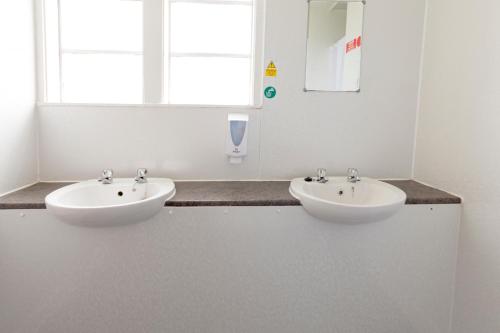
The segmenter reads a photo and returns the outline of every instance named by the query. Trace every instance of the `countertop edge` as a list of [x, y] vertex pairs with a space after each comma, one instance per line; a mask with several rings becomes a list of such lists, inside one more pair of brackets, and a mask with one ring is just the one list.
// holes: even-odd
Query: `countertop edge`
[[[261, 182], [221, 182], [214, 182], [218, 188], [208, 195], [204, 187], [209, 182], [178, 182], [179, 188], [175, 199], [166, 202], [164, 207], [264, 207], [275, 206], [279, 207], [294, 206], [301, 206], [300, 202], [291, 196], [288, 192], [289, 181]], [[406, 205], [440, 205], [461, 204], [461, 198], [413, 180], [382, 180], [403, 190], [407, 195]], [[57, 184], [51, 183], [38, 183], [26, 189], [22, 189], [4, 197], [0, 198], [0, 210], [16, 210], [47, 209], [43, 199], [46, 194], [50, 193], [53, 189], [45, 191], [39, 187], [61, 187], [68, 184], [62, 183]], [[272, 194], [276, 194], [277, 199], [269, 198], [269, 193], [265, 199], [260, 197], [262, 189], [258, 191], [250, 189], [243, 197], [233, 199], [235, 191], [234, 184], [237, 183], [242, 187], [263, 186], [269, 190], [269, 186], [278, 186], [271, 189]], [[19, 202], [15, 202], [17, 197], [21, 198]], [[201, 200], [200, 192], [204, 193]], [[250, 198], [254, 194], [256, 198]]]

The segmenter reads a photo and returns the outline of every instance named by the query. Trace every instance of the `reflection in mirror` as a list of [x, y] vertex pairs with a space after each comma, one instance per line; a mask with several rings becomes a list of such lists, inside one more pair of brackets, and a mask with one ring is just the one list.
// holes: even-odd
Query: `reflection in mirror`
[[309, 12], [306, 69], [306, 76], [305, 91], [360, 91], [360, 75], [364, 1], [309, 0]]

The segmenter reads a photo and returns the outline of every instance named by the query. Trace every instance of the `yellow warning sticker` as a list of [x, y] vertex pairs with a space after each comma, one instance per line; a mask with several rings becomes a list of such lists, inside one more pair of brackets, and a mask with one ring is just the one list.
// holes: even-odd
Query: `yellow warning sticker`
[[273, 61], [271, 61], [269, 65], [268, 65], [266, 69], [265, 74], [268, 77], [276, 77], [277, 75], [277, 69]]

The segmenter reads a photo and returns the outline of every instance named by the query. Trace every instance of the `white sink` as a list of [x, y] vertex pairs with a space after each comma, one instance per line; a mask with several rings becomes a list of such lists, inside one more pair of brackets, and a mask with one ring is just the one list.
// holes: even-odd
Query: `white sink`
[[172, 180], [159, 178], [148, 178], [148, 183], [136, 184], [133, 179], [114, 179], [112, 184], [103, 184], [94, 179], [66, 186], [49, 194], [45, 199], [48, 211], [62, 221], [69, 224], [90, 227], [104, 227], [126, 225], [144, 221], [154, 216], [161, 210], [165, 203], [175, 195], [175, 185]]
[[406, 199], [406, 194], [398, 188], [387, 183], [372, 179], [366, 178], [362, 178], [358, 183], [351, 183], [347, 181], [345, 177], [330, 177], [328, 183], [311, 182], [307, 182], [303, 179], [294, 179], [291, 183], [290, 188], [290, 192], [295, 198], [299, 200], [306, 211], [310, 214], [322, 220], [332, 222], [344, 224], [359, 224], [377, 222], [388, 218], [395, 214], [404, 206]]

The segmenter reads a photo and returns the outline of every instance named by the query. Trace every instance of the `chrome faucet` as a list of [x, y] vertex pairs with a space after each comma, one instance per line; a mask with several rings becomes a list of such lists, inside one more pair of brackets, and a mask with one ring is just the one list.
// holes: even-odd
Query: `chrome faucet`
[[359, 173], [357, 169], [353, 168], [349, 168], [347, 171], [347, 181], [351, 183], [356, 183], [362, 180], [361, 179], [359, 176]]
[[135, 182], [139, 184], [147, 183], [147, 177], [146, 179], [147, 169], [143, 168], [139, 168], [137, 171], [137, 175], [134, 179]]
[[102, 182], [102, 184], [111, 184], [113, 181], [113, 170], [109, 169], [104, 169], [101, 176], [98, 180], [100, 182]]
[[326, 169], [322, 168], [318, 168], [320, 169], [317, 169], [317, 173], [316, 182], [321, 183], [323, 184], [328, 182], [328, 178], [326, 176]]

